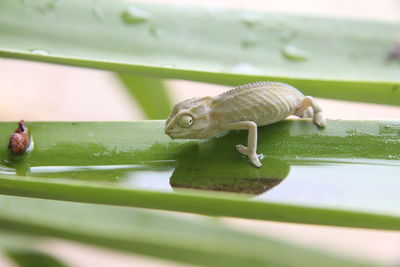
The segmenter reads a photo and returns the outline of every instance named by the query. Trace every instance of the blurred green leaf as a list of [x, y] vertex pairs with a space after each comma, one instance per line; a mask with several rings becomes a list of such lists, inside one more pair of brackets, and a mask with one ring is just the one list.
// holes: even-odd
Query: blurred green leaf
[[399, 38], [399, 23], [311, 17], [262, 13], [244, 10], [238, 11], [216, 8], [169, 5], [153, 5], [104, 0], [92, 1], [56, 1], [49, 6], [49, 0], [1, 0], [0, 5], [0, 56], [80, 66], [166, 78], [182, 79], [233, 85], [262, 80], [276, 80], [289, 83], [310, 95], [348, 100], [400, 105], [400, 62], [388, 62], [387, 59], [393, 48], [395, 40]]
[[41, 251], [30, 249], [6, 249], [6, 255], [10, 258], [20, 267], [66, 267], [69, 266], [62, 262], [58, 259], [52, 256]]
[[[35, 199], [0, 196], [0, 225], [2, 229], [7, 229], [24, 233], [31, 233], [54, 237], [63, 238], [125, 251], [205, 266], [318, 266], [373, 266], [367, 264], [349, 260], [313, 250], [287, 244], [262, 237], [233, 230], [209, 220], [186, 220], [152, 212], [123, 208], [84, 204], [60, 202]], [[42, 260], [43, 265], [51, 260], [37, 255], [15, 253], [11, 255], [21, 262], [26, 263], [26, 259]]]
[[171, 111], [172, 105], [171, 105], [167, 89], [165, 85], [162, 80], [154, 78], [142, 77], [130, 74], [126, 74], [118, 73], [118, 77], [121, 81], [125, 87], [139, 104], [142, 109], [146, 115], [148, 119], [154, 120], [155, 119], [165, 119]]
[[36, 233], [32, 233], [8, 231], [2, 227], [0, 231], [0, 249], [4, 255], [9, 257], [17, 266], [22, 267], [64, 267], [68, 266], [55, 257], [37, 249], [37, 244], [39, 244], [41, 240], [41, 236], [31, 235]]

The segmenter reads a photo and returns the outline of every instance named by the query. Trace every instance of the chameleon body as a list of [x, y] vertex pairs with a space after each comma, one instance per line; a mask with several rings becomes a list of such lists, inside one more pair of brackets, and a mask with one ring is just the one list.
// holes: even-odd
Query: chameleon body
[[305, 96], [297, 89], [287, 84], [278, 82], [257, 82], [240, 86], [214, 97], [206, 97], [189, 99], [175, 105], [171, 113], [166, 121], [165, 129], [165, 133], [172, 138], [192, 139], [205, 138], [209, 138], [217, 135], [218, 133], [229, 130], [248, 130], [248, 146], [238, 145], [236, 147], [239, 152], [247, 156], [252, 164], [257, 167], [262, 166], [256, 154], [257, 142], [257, 126], [261, 126], [271, 124], [282, 120], [291, 115], [313, 118], [314, 123], [321, 127], [325, 127], [326, 123], [322, 115], [322, 110], [313, 98], [309, 96]]

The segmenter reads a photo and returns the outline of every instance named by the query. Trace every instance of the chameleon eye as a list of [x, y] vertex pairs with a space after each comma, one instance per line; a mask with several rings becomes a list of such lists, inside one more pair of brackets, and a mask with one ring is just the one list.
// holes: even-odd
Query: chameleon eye
[[191, 126], [193, 122], [193, 118], [192, 117], [188, 115], [185, 115], [181, 117], [178, 121], [178, 125], [181, 127], [187, 128], [187, 127]]

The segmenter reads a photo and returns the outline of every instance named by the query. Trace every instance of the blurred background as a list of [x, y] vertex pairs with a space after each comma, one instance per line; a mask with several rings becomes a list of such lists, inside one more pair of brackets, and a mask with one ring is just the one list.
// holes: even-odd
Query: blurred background
[[[0, 121], [14, 121], [22, 119], [29, 121], [125, 121], [146, 119], [145, 114], [113, 73], [87, 69], [8, 59], [0, 59], [0, 116]], [[366, 230], [282, 223], [264, 222], [251, 220], [224, 218], [219, 222], [242, 230], [266, 235], [298, 244], [310, 246], [390, 264], [400, 264], [400, 232]], [[392, 0], [365, 0], [361, 1], [327, 0], [314, 1], [310, 0], [294, 1], [287, 0], [275, 1], [250, 0], [244, 1], [222, 0], [218, 1], [206, 0], [186, 1], [154, 0], [149, 2], [171, 2], [192, 5], [220, 6], [244, 9], [253, 9], [274, 12], [297, 14], [391, 21], [400, 21], [400, 1]], [[51, 240], [42, 244], [41, 248], [62, 259], [73, 266], [178, 266], [175, 263], [101, 249], [65, 241]], [[322, 99], [318, 99], [327, 118], [336, 119], [352, 118], [363, 119], [400, 119], [400, 107]], [[171, 80], [167, 81], [169, 95], [173, 103], [195, 96], [216, 95], [231, 88], [223, 86], [184, 81]], [[0, 257], [0, 266], [14, 266], [3, 257]], [[178, 216], [188, 216], [198, 219], [207, 219], [200, 216], [175, 213]], [[21, 73], [25, 74], [21, 81]]]

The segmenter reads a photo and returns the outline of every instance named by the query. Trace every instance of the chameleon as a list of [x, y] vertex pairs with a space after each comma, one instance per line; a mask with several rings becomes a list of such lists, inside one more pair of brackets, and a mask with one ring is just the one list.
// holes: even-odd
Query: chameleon
[[210, 138], [216, 136], [222, 132], [232, 130], [248, 130], [247, 147], [240, 144], [236, 145], [237, 150], [242, 154], [247, 156], [252, 165], [260, 168], [262, 165], [256, 153], [257, 145], [257, 127], [275, 123], [284, 119], [291, 115], [302, 117], [312, 118], [314, 123], [320, 127], [326, 127], [326, 122], [323, 116], [321, 107], [318, 104], [311, 96], [305, 96], [296, 88], [288, 84], [280, 82], [256, 82], [239, 86], [214, 97], [208, 96], [188, 99], [175, 105], [166, 121], [164, 132], [173, 139], [201, 139]]

